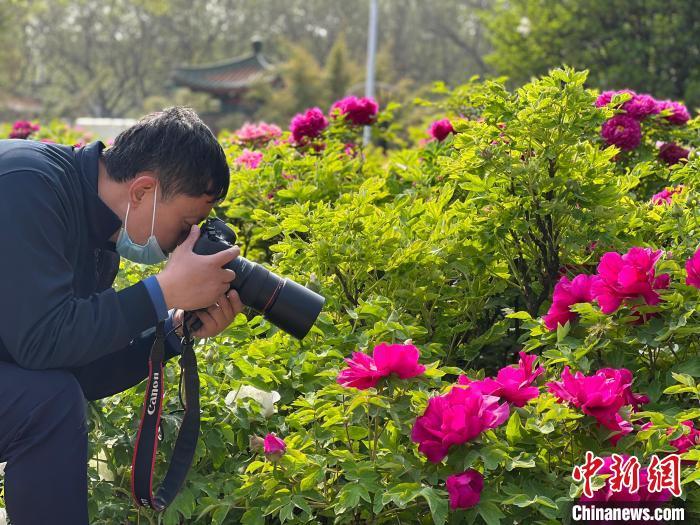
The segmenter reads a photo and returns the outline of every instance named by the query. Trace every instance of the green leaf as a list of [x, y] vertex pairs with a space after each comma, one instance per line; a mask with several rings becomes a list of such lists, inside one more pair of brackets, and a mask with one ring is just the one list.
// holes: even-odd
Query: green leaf
[[568, 320], [564, 325], [558, 324], [557, 325], [557, 343], [560, 343], [568, 334], [571, 328], [571, 324]]
[[700, 377], [700, 357], [694, 357], [682, 363], [676, 364], [672, 370], [680, 374], [684, 374], [696, 378]]
[[494, 502], [490, 501], [482, 501], [477, 507], [478, 512], [487, 524], [488, 525], [500, 525], [501, 519], [505, 516]]
[[671, 374], [675, 380], [684, 385], [693, 387], [695, 386], [695, 382], [693, 378], [689, 375], [672, 372]]
[[221, 525], [228, 514], [230, 508], [227, 504], [222, 506], [219, 506], [216, 510], [212, 515], [212, 522], [211, 520], [212, 525]]
[[442, 525], [446, 522], [448, 511], [448, 502], [444, 495], [444, 491], [438, 491], [431, 487], [426, 487], [421, 490], [420, 494], [425, 498], [428, 503], [434, 523], [436, 525]]
[[520, 416], [517, 411], [513, 411], [508, 421], [506, 428], [506, 436], [510, 444], [515, 444], [522, 439], [521, 424]]
[[264, 525], [265, 521], [264, 514], [260, 508], [250, 508], [244, 513], [241, 518], [241, 525]]

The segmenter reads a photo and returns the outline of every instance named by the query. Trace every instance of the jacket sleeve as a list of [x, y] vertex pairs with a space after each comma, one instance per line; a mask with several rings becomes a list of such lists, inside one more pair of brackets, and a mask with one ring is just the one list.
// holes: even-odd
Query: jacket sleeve
[[157, 323], [157, 313], [145, 285], [141, 281], [118, 292], [111, 288], [83, 299], [76, 297], [73, 289], [74, 270], [67, 254], [71, 242], [68, 212], [56, 186], [40, 170], [22, 170], [0, 174], [0, 242], [3, 252], [0, 257], [0, 338], [17, 364], [27, 369], [65, 368], [84, 365], [125, 347], [140, 334]]
[[[95, 361], [84, 366], [68, 369], [76, 378], [80, 384], [87, 400], [91, 401], [104, 398], [126, 390], [136, 385], [146, 378], [149, 372], [149, 363], [150, 351], [155, 339], [155, 327], [143, 332], [125, 348], [102, 357]], [[166, 337], [164, 363], [170, 359], [181, 354], [181, 345], [175, 336]]]

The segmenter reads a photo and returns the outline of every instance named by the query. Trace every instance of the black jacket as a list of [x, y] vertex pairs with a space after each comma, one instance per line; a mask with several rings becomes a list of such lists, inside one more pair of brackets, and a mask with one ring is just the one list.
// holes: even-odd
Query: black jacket
[[[78, 379], [88, 399], [96, 399], [119, 392], [140, 382], [148, 373], [148, 356], [158, 318], [158, 312], [143, 280], [118, 292], [111, 288], [119, 267], [119, 256], [109, 238], [121, 227], [121, 221], [97, 195], [98, 157], [105, 145], [98, 140], [82, 148], [17, 139], [0, 140], [0, 301], [0, 360], [12, 362], [29, 369], [65, 368], [73, 372]], [[166, 346], [166, 357], [170, 358], [181, 351], [170, 340]]]

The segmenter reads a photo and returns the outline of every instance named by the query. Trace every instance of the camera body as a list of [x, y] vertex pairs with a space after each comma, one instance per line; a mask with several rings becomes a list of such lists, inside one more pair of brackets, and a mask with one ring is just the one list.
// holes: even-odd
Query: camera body
[[[235, 278], [231, 283], [230, 289], [236, 289], [243, 304], [260, 313], [273, 324], [298, 339], [303, 339], [315, 322], [325, 302], [324, 297], [289, 279], [278, 276], [261, 265], [239, 256], [223, 267], [235, 271]], [[210, 255], [231, 248], [236, 242], [236, 234], [219, 218], [208, 218], [200, 227], [200, 235], [193, 248], [194, 253], [201, 255]]]

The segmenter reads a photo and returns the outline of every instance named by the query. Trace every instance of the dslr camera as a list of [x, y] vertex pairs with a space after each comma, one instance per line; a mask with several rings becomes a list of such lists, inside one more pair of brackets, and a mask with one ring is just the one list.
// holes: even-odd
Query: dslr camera
[[[300, 340], [304, 338], [316, 320], [325, 302], [325, 298], [311, 290], [289, 279], [281, 277], [254, 262], [239, 256], [223, 267], [235, 271], [235, 278], [230, 284], [230, 288], [237, 291], [243, 304], [250, 307], [280, 329]], [[194, 253], [201, 255], [210, 255], [232, 247], [236, 242], [236, 235], [221, 219], [212, 217], [207, 219], [200, 228], [200, 235], [193, 248]], [[196, 330], [201, 326], [201, 322], [196, 317], [194, 322], [188, 323], [189, 329]], [[195, 317], [189, 312], [187, 317]]]

